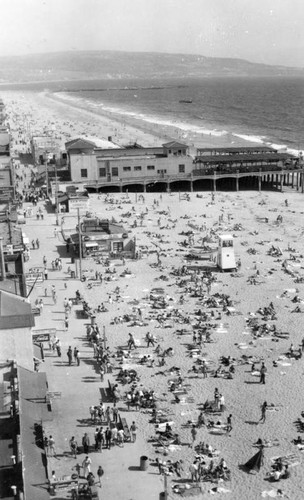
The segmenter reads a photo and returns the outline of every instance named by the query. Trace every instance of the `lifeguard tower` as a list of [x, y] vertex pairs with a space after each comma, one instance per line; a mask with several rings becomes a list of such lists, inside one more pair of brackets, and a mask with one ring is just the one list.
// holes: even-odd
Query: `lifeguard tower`
[[232, 235], [219, 235], [219, 239], [217, 259], [217, 264], [220, 269], [225, 270], [232, 269], [236, 269], [236, 264], [234, 250], [234, 244]]

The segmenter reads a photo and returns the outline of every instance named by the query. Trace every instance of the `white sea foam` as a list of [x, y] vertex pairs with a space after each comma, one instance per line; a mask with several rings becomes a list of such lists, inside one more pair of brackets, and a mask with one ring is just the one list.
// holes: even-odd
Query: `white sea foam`
[[238, 137], [247, 141], [256, 143], [265, 144], [265, 141], [266, 137], [264, 136], [256, 136], [252, 135], [242, 134], [233, 133], [234, 136]]
[[[212, 129], [197, 125], [193, 123], [169, 119], [165, 119], [157, 116], [144, 114], [126, 110], [118, 107], [109, 105], [102, 102], [95, 102], [77, 95], [73, 95], [64, 93], [55, 93], [56, 97], [59, 99], [72, 102], [76, 105], [86, 104], [86, 107], [94, 111], [98, 108], [103, 111], [149, 123], [153, 125], [173, 128], [181, 131], [181, 137], [186, 138], [190, 134], [199, 134], [220, 137], [227, 135], [229, 132], [225, 130]], [[264, 144], [276, 150], [285, 150], [287, 153], [295, 156], [299, 156], [299, 150], [289, 148], [284, 144], [275, 144], [268, 141], [266, 136], [237, 133], [232, 132], [231, 135], [256, 144]]]

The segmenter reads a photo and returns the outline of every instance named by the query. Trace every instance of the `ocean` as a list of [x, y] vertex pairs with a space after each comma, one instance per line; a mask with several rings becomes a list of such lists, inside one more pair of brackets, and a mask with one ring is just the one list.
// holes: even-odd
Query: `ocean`
[[[57, 94], [76, 103], [82, 101], [92, 110], [104, 109], [116, 114], [122, 118], [133, 117], [152, 124], [173, 125], [181, 131], [180, 137], [186, 141], [190, 132], [203, 133], [220, 136], [228, 134], [257, 143], [270, 145], [276, 149], [285, 149], [294, 154], [304, 150], [304, 79], [279, 77], [273, 78], [190, 78], [181, 79], [125, 80], [99, 80], [44, 83], [36, 85], [27, 85], [28, 89], [38, 90], [46, 87], [51, 91], [61, 91]], [[187, 100], [193, 102], [179, 102]]]

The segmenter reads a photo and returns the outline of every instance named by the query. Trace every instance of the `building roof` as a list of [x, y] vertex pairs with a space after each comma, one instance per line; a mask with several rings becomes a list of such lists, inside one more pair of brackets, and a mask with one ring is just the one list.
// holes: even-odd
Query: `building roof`
[[46, 421], [50, 419], [46, 404], [41, 402], [33, 402], [37, 393], [37, 387], [44, 395], [45, 400], [47, 390], [45, 374], [31, 371], [18, 366], [19, 396], [20, 434], [23, 462], [22, 460], [23, 468], [24, 494], [25, 500], [49, 500], [49, 494], [46, 488], [44, 488], [47, 479], [46, 468], [43, 462], [42, 449], [37, 442], [36, 436], [40, 426]]
[[167, 149], [172, 149], [179, 148], [177, 149], [184, 148], [188, 148], [188, 145], [185, 144], [177, 141], [174, 141], [174, 140], [167, 143], [163, 144], [163, 147]]
[[0, 131], [0, 147], [9, 146], [10, 142], [10, 137], [8, 133], [9, 132], [6, 132]]
[[291, 155], [284, 153], [277, 153], [273, 153], [257, 154], [247, 154], [211, 155], [204, 155], [195, 157], [195, 162], [199, 163], [220, 164], [227, 164], [237, 162], [250, 162], [273, 161], [285, 161], [291, 158]]
[[[92, 136], [78, 136], [76, 137], [71, 139], [67, 142], [65, 144], [67, 150], [70, 149], [76, 149], [87, 146], [92, 146], [93, 148], [110, 149], [120, 149], [120, 146], [106, 139]], [[80, 145], [82, 144], [83, 146]]]
[[0, 290], [0, 330], [6, 329], [7, 330], [19, 328], [23, 328], [30, 327], [34, 326], [34, 318], [30, 302], [24, 298], [2, 290]]
[[236, 153], [255, 152], [271, 152], [273, 153], [278, 151], [268, 146], [247, 146], [245, 147], [219, 147], [199, 148], [198, 147], [197, 152], [210, 152], [229, 153], [227, 154], [233, 153], [238, 154]]

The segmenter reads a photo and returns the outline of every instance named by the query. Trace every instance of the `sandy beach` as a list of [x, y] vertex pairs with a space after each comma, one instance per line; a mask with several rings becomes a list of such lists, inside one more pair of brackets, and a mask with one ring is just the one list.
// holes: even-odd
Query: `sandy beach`
[[[139, 376], [139, 387], [155, 391], [162, 408], [166, 408], [183, 445], [174, 447], [166, 454], [156, 448], [150, 438], [156, 434], [149, 411], [126, 411], [125, 394], [129, 386], [120, 386], [122, 398], [117, 405], [130, 424], [135, 419], [138, 426], [139, 444], [150, 459], [149, 472], [132, 471], [127, 467], [139, 461], [139, 455], [132, 456], [132, 445], [125, 443], [123, 464], [118, 447], [102, 454], [102, 464], [107, 472], [100, 498], [114, 498], [118, 500], [143, 500], [135, 482], [142, 482], [145, 473], [148, 483], [145, 498], [153, 500], [164, 486], [153, 465], [157, 456], [163, 461], [183, 459], [182, 484], [191, 484], [189, 467], [197, 454], [191, 446], [191, 424], [196, 422], [204, 401], [213, 400], [215, 387], [225, 397], [225, 410], [214, 418], [225, 425], [228, 415], [232, 414], [232, 430], [219, 435], [206, 426], [199, 427], [195, 444], [206, 442], [219, 452], [214, 457], [224, 458], [231, 473], [231, 481], [201, 482], [202, 494], [193, 498], [218, 497], [254, 500], [265, 496], [274, 497], [277, 490], [281, 488], [289, 499], [303, 499], [302, 451], [292, 442], [299, 433], [295, 424], [304, 409], [300, 392], [303, 373], [303, 360], [287, 356], [291, 343], [297, 351], [303, 337], [304, 311], [302, 238], [303, 194], [286, 187], [283, 193], [254, 191], [216, 193], [213, 201], [211, 193], [191, 194], [188, 201], [183, 194], [145, 194], [144, 201], [136, 201], [136, 194], [104, 196], [90, 195], [92, 213], [100, 217], [113, 218], [135, 236], [142, 258], [136, 261], [127, 261], [124, 267], [120, 261], [112, 261], [109, 269], [117, 268], [113, 280], [94, 286], [95, 271], [100, 272], [106, 277], [105, 267], [92, 257], [86, 260], [83, 266], [87, 281], [83, 283], [69, 278], [70, 255], [66, 254], [64, 242], [60, 235], [52, 240], [56, 215], [48, 213], [43, 223], [30, 218], [25, 227], [28, 237], [38, 234], [42, 242], [40, 253], [32, 252], [27, 268], [37, 265], [46, 253], [49, 263], [60, 254], [64, 263], [62, 272], [50, 272], [50, 282], [58, 286], [58, 304], [56, 309], [48, 301], [35, 327], [61, 325], [63, 316], [63, 302], [66, 292], [62, 283], [67, 283], [69, 297], [79, 289], [93, 310], [103, 301], [109, 311], [97, 314], [97, 325], [106, 331], [107, 343], [112, 354], [116, 356], [118, 346], [126, 346], [129, 333], [133, 331], [138, 347], [124, 363], [136, 370]], [[111, 137], [120, 144], [136, 141], [143, 145], [160, 144], [170, 138], [180, 138], [175, 130], [146, 130], [131, 120], [122, 124], [112, 115], [97, 115], [40, 94], [3, 92], [3, 96], [13, 120], [15, 114], [15, 139], [21, 115], [29, 125], [28, 133], [50, 129], [63, 141], [79, 134]], [[75, 419], [87, 417], [94, 391], [97, 401], [100, 379], [94, 370], [93, 352], [85, 337], [86, 321], [77, 319], [77, 306], [73, 311], [68, 332], [59, 332], [64, 354], [62, 361], [50, 355], [40, 369], [47, 372], [51, 390], [62, 390], [62, 398], [56, 402], [58, 421], [50, 424], [61, 454], [68, 450], [67, 435], [75, 431], [80, 441], [83, 430]], [[197, 278], [191, 273], [178, 276], [178, 270], [187, 265], [212, 266], [205, 260], [186, 260], [189, 252], [203, 253], [202, 238], [208, 237], [207, 245], [216, 251], [219, 234], [233, 234], [237, 259], [242, 263], [238, 272], [212, 273], [215, 279], [209, 292], [202, 280], [202, 271], [198, 270]], [[76, 377], [77, 392], [87, 396], [82, 402], [72, 390], [73, 379], [66, 365], [66, 347], [79, 345], [82, 360], [81, 375]], [[266, 473], [271, 471], [272, 459], [279, 456], [287, 457], [292, 477], [277, 483], [268, 482]], [[254, 445], [259, 438], [270, 443], [264, 450], [264, 463], [259, 472], [249, 474], [239, 467], [258, 451]], [[159, 367], [159, 358], [152, 347], [146, 348], [145, 335], [150, 331], [164, 350], [173, 347], [173, 357], [167, 357], [165, 366]], [[179, 368], [187, 396], [177, 404], [167, 382], [175, 377], [174, 368]], [[211, 332], [211, 341], [197, 345], [192, 336], [200, 320], [199, 309], [206, 314], [202, 323]], [[213, 376], [220, 364], [221, 356], [232, 357], [235, 370], [232, 379]], [[142, 324], [131, 326], [126, 322], [115, 324], [114, 317], [138, 313], [138, 307], [142, 313]], [[165, 305], [160, 309], [154, 309], [151, 294], [154, 288], [162, 288]], [[224, 146], [228, 138], [209, 136], [200, 138], [205, 145]], [[209, 369], [207, 379], [192, 370], [198, 359], [205, 360]], [[113, 373], [106, 376], [102, 386], [107, 387], [109, 377], [113, 382], [120, 366], [116, 357], [112, 357]], [[154, 366], [140, 365], [138, 356], [149, 353], [155, 360]], [[78, 460], [60, 460], [60, 471], [68, 473]], [[264, 360], [267, 370], [265, 385], [259, 383], [259, 370]], [[171, 490], [178, 477], [169, 475], [169, 499], [180, 497]], [[67, 215], [63, 224], [65, 229], [74, 227], [77, 219]], [[265, 424], [259, 423], [263, 401], [268, 403]], [[275, 319], [258, 311], [273, 304]], [[231, 311], [224, 307], [220, 299], [224, 295], [229, 297]], [[32, 301], [42, 296], [42, 289], [36, 288], [31, 296]], [[62, 417], [68, 403], [71, 410], [68, 420]], [[101, 458], [91, 453], [94, 468]], [[120, 289], [118, 301], [113, 301], [117, 285]], [[84, 386], [84, 376], [95, 378]], [[87, 428], [93, 440], [94, 425]], [[200, 286], [201, 290], [196, 297], [193, 290]], [[262, 327], [257, 335], [255, 325]], [[251, 371], [255, 361], [257, 372]], [[190, 231], [192, 236], [190, 243], [187, 235]], [[131, 272], [123, 276], [126, 267]], [[189, 333], [179, 334], [184, 328]], [[123, 491], [126, 483], [128, 496]]]
[[229, 134], [215, 135], [192, 132], [185, 132], [178, 128], [173, 126], [149, 123], [134, 117], [119, 114], [95, 107], [90, 104], [69, 99], [63, 94], [24, 92], [15, 92], [3, 91], [1, 94], [6, 103], [10, 115], [15, 116], [16, 124], [21, 125], [28, 138], [32, 135], [39, 135], [44, 133], [61, 139], [62, 149], [65, 142], [79, 135], [92, 136], [106, 139], [111, 136], [113, 142], [122, 145], [137, 143], [145, 147], [158, 146], [173, 139], [184, 142], [189, 146], [191, 155], [195, 153], [197, 147], [236, 147], [244, 145], [252, 146], [252, 142], [247, 141]]

